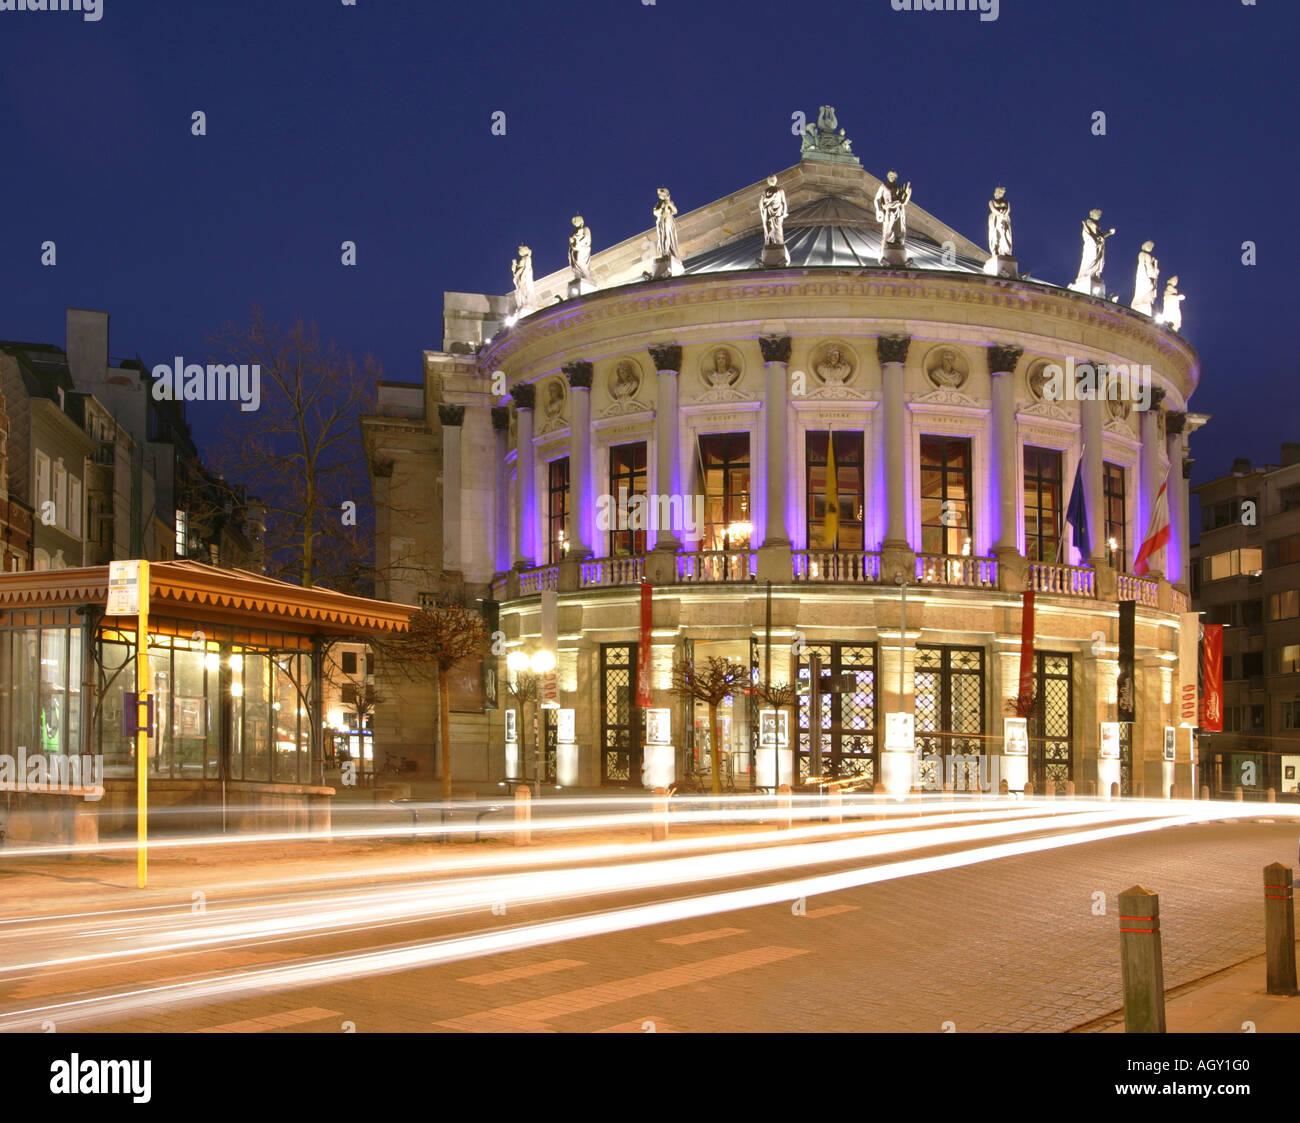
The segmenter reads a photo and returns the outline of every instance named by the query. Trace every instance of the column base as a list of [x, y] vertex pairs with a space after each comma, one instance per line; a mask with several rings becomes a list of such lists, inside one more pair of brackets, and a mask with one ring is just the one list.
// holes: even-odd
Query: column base
[[916, 555], [907, 543], [899, 543], [886, 541], [881, 546], [880, 585], [894, 586], [896, 573], [901, 572], [905, 582], [914, 583], [916, 572]]
[[756, 580], [761, 583], [769, 580], [781, 584], [789, 584], [792, 580], [792, 546], [788, 542], [767, 544], [757, 549], [757, 573]]
[[1015, 548], [1005, 547], [994, 547], [993, 552], [998, 564], [998, 588], [1002, 591], [1016, 593], [1024, 592], [1028, 586], [1028, 562]]
[[1015, 279], [1019, 277], [1017, 259], [1010, 256], [994, 255], [989, 257], [984, 266], [984, 271], [987, 275]]
[[759, 263], [766, 267], [787, 267], [791, 264], [788, 248], [782, 243], [781, 245], [764, 245]]
[[666, 279], [683, 275], [684, 269], [680, 258], [674, 255], [655, 257], [651, 279], [655, 280]]
[[908, 259], [905, 245], [886, 245], [882, 247], [879, 260], [879, 264], [884, 267], [905, 267], [908, 263]]

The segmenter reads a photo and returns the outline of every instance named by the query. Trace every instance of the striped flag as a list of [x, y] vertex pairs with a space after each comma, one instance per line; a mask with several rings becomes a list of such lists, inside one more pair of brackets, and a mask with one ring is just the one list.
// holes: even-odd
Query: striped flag
[[1167, 495], [1168, 475], [1158, 491], [1148, 526], [1147, 535], [1142, 544], [1134, 563], [1133, 571], [1134, 575], [1145, 575], [1153, 563], [1153, 559], [1165, 549], [1170, 537], [1170, 528]]
[[1068, 564], [1069, 560], [1065, 547], [1068, 538], [1080, 553], [1080, 561], [1086, 565], [1091, 555], [1091, 540], [1082, 477], [1083, 457], [1081, 451], [1068, 504], [1061, 542], [1058, 551], [1058, 563]]

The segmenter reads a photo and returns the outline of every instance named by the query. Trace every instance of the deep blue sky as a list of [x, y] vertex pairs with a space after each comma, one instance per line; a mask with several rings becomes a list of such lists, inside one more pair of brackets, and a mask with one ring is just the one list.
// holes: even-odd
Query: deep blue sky
[[[1282, 439], [1300, 439], [1294, 311], [1297, 177], [1297, 0], [1089, 0], [1003, 0], [996, 22], [971, 13], [893, 12], [889, 0], [775, 2], [706, 0], [444, 3], [439, 0], [244, 0], [106, 0], [98, 24], [71, 13], [0, 13], [0, 148], [4, 162], [0, 237], [0, 337], [63, 343], [66, 305], [109, 310], [114, 354], [155, 362], [208, 356], [207, 335], [259, 303], [272, 321], [304, 317], [358, 356], [372, 350], [391, 379], [418, 380], [421, 349], [440, 346], [443, 290], [508, 292], [510, 255], [520, 240], [533, 246], [539, 276], [563, 265], [569, 217], [581, 209], [602, 248], [649, 226], [655, 188], [665, 182], [686, 211], [798, 161], [790, 114], [833, 103], [865, 167], [878, 175], [893, 166], [914, 183], [915, 202], [981, 244], [990, 188], [1008, 186], [1020, 268], [1061, 284], [1074, 278], [1081, 218], [1095, 205], [1118, 231], [1108, 250], [1107, 286], [1129, 299], [1138, 244], [1154, 238], [1163, 276], [1177, 272], [1185, 294], [1185, 332], [1201, 352], [1205, 376], [1192, 408], [1216, 417], [1193, 441], [1197, 481], [1224, 472], [1236, 454], [1275, 462]], [[216, 431], [218, 404], [189, 407], [200, 438]], [[58, 266], [39, 265], [40, 242], [57, 241]], [[341, 266], [339, 244], [357, 242], [359, 266]], [[192, 110], [207, 111], [208, 136], [190, 135]], [[1257, 242], [1259, 265], [1242, 267], [1241, 242]], [[492, 111], [507, 112], [507, 136], [490, 134]], [[1091, 135], [1091, 114], [1106, 111], [1108, 136]]]

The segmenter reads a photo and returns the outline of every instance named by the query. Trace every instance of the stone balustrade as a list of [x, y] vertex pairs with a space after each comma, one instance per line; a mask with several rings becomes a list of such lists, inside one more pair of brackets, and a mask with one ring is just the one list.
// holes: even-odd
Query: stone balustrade
[[1032, 562], [1028, 566], [1028, 587], [1037, 592], [1054, 595], [1092, 598], [1096, 596], [1096, 584], [1095, 573], [1091, 568]]
[[795, 581], [826, 583], [877, 583], [880, 578], [880, 553], [826, 550], [805, 550], [793, 552], [793, 577]]
[[915, 579], [920, 584], [992, 589], [997, 587], [997, 563], [995, 559], [963, 556], [931, 555], [918, 554], [916, 558]]

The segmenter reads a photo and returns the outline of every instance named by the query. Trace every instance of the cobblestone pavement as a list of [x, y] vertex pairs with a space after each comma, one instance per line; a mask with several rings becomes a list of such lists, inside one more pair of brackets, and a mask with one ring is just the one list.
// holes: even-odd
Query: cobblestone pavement
[[[1174, 989], [1258, 955], [1263, 947], [1262, 867], [1272, 861], [1293, 861], [1297, 825], [1213, 822], [1038, 852], [872, 884], [810, 899], [800, 908], [778, 903], [369, 978], [342, 977], [321, 985], [157, 1013], [92, 1027], [97, 1030], [376, 1031], [600, 1031], [604, 1032], [817, 1031], [1062, 1031], [1096, 1022], [1120, 1007], [1117, 894], [1135, 883], [1160, 892], [1166, 985]], [[287, 949], [268, 945], [189, 956], [179, 963], [128, 963], [105, 978], [97, 967], [81, 986], [142, 982], [177, 972], [229, 970], [281, 961], [292, 954], [329, 955], [573, 915], [574, 905], [515, 906], [500, 918], [487, 913], [314, 938]], [[68, 986], [35, 976], [0, 994], [0, 1006], [12, 1010]], [[665, 899], [663, 892], [638, 892], [588, 903], [592, 911]], [[792, 875], [731, 880], [697, 892], [790, 879]]]

